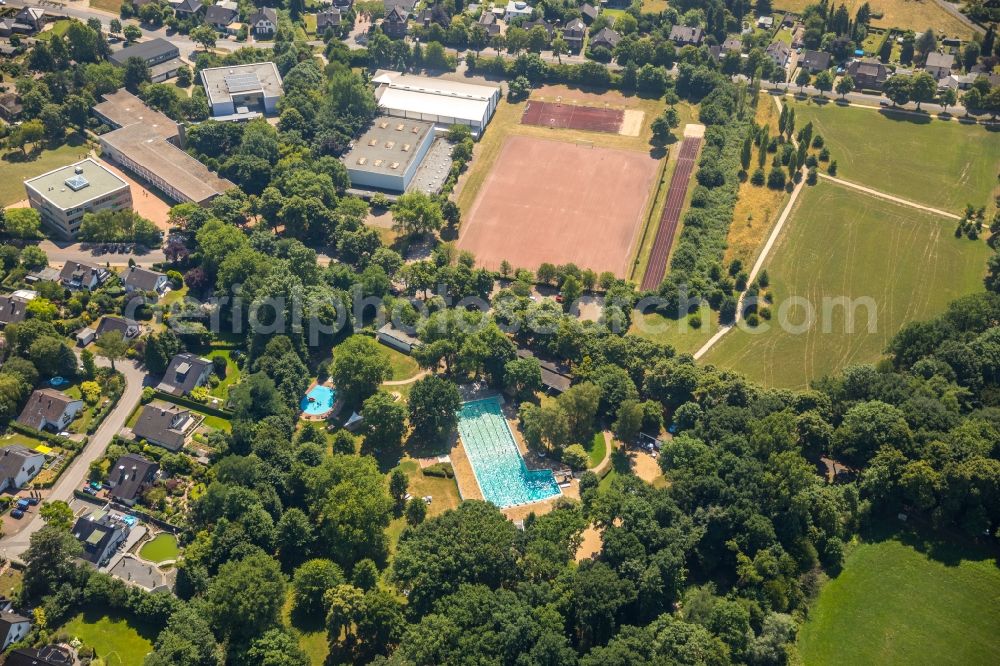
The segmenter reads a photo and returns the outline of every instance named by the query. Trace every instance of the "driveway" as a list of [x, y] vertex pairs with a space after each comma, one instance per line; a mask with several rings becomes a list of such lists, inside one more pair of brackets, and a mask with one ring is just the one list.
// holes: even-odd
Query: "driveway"
[[[117, 368], [125, 377], [126, 387], [116, 406], [92, 436], [89, 443], [60, 477], [49, 493], [46, 499], [68, 501], [73, 498], [73, 491], [82, 485], [87, 476], [90, 464], [102, 456], [115, 435], [125, 424], [130, 414], [140, 400], [144, 382], [147, 376], [145, 372], [132, 362], [124, 362], [117, 363]], [[37, 513], [33, 513], [29, 522], [19, 533], [0, 539], [0, 550], [6, 558], [18, 560], [28, 547], [32, 535], [44, 526], [44, 522]], [[99, 356], [96, 360], [100, 366], [107, 366], [106, 360]]]

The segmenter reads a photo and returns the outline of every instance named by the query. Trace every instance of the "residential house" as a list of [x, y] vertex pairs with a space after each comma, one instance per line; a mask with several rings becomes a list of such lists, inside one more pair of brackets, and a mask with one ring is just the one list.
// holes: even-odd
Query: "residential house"
[[30, 630], [31, 624], [29, 619], [9, 611], [0, 612], [0, 650], [5, 650], [12, 644], [20, 641], [27, 636]]
[[8, 37], [14, 34], [20, 34], [31, 35], [40, 32], [44, 27], [46, 22], [45, 15], [45, 10], [39, 7], [26, 6], [22, 8], [12, 17], [7, 17], [0, 20], [0, 36], [4, 37]]
[[317, 34], [322, 35], [326, 33], [327, 29], [331, 29], [335, 31], [341, 30], [342, 20], [341, 10], [336, 8], [328, 8], [316, 14], [316, 30]]
[[429, 28], [434, 21], [434, 13], [432, 9], [428, 8], [424, 8], [414, 17], [417, 24], [425, 28]]
[[41, 648], [23, 648], [12, 651], [5, 660], [4, 666], [73, 666], [76, 662], [72, 653], [66, 648], [56, 645], [48, 645]]
[[62, 431], [69, 425], [83, 408], [83, 401], [79, 399], [74, 399], [55, 389], [45, 388], [34, 391], [17, 419], [18, 423], [40, 431], [45, 430]]
[[848, 64], [846, 72], [854, 80], [856, 88], [860, 90], [881, 90], [889, 77], [889, 73], [886, 67], [879, 60], [870, 59], [855, 60]]
[[481, 14], [478, 23], [485, 28], [488, 35], [492, 37], [500, 34], [501, 29], [496, 16], [493, 12], [484, 9]]
[[10, 445], [0, 449], [0, 492], [15, 492], [28, 484], [41, 470], [45, 461], [44, 454], [21, 445]]
[[944, 54], [936, 52], [932, 52], [927, 55], [925, 66], [925, 70], [937, 80], [943, 79], [950, 75], [954, 66], [955, 58], [953, 54]]
[[773, 28], [773, 24], [774, 20], [772, 16], [768, 15], [764, 15], [757, 18], [757, 27], [762, 29], [769, 30]]
[[109, 472], [107, 482], [111, 489], [110, 494], [115, 500], [128, 506], [133, 506], [145, 491], [154, 482], [159, 469], [159, 465], [135, 453], [129, 453], [119, 458]]
[[75, 333], [75, 338], [77, 346], [81, 347], [85, 347], [96, 339], [96, 331], [89, 327], [84, 327]]
[[417, 2], [417, 0], [383, 0], [383, 7], [387, 15], [395, 6], [400, 6], [405, 11], [407, 15], [413, 13]]
[[228, 32], [231, 25], [237, 21], [239, 15], [237, 3], [231, 0], [225, 0], [216, 4], [206, 7], [205, 22], [217, 30], [224, 32]]
[[401, 38], [405, 37], [408, 31], [408, 13], [401, 5], [394, 5], [387, 13], [381, 25], [383, 32], [388, 36], [392, 38]]
[[59, 275], [60, 282], [69, 289], [85, 289], [92, 290], [101, 285], [108, 278], [108, 272], [104, 268], [88, 263], [72, 261], [67, 261], [63, 267]]
[[790, 48], [786, 43], [779, 41], [775, 41], [765, 49], [765, 55], [771, 59], [779, 68], [783, 69], [787, 68], [791, 52]]
[[567, 22], [562, 31], [563, 38], [571, 51], [577, 53], [582, 50], [587, 29], [583, 20], [579, 18], [574, 18]]
[[106, 509], [101, 509], [79, 518], [72, 529], [72, 533], [77, 540], [81, 542], [83, 548], [80, 558], [98, 567], [105, 565], [117, 549], [126, 539], [130, 529], [124, 522], [117, 519]]
[[830, 68], [832, 57], [830, 53], [821, 51], [805, 50], [800, 58], [798, 62], [799, 66], [807, 70], [811, 73], [817, 73]]
[[23, 111], [23, 106], [19, 95], [15, 92], [0, 93], [0, 118], [12, 123], [17, 121]]
[[100, 321], [95, 332], [95, 340], [99, 340], [104, 335], [111, 332], [117, 332], [121, 334], [123, 339], [130, 340], [139, 336], [142, 332], [142, 326], [135, 320], [114, 316], [104, 316]]
[[268, 37], [273, 35], [277, 28], [278, 20], [276, 10], [270, 7], [262, 7], [250, 15], [247, 20], [248, 30], [256, 37]]
[[160, 383], [156, 388], [160, 391], [177, 396], [185, 395], [206, 382], [213, 369], [213, 362], [190, 353], [181, 353], [173, 357]]
[[527, 20], [521, 23], [522, 29], [529, 32], [536, 27], [542, 27], [546, 32], [547, 36], [551, 39], [554, 31], [554, 25], [541, 18], [534, 20]]
[[202, 12], [205, 8], [201, 0], [180, 0], [170, 3], [175, 13], [179, 19], [190, 18]]
[[154, 402], [144, 406], [132, 430], [135, 439], [140, 439], [175, 452], [181, 449], [189, 442], [201, 420], [191, 411], [172, 404]]
[[353, 0], [332, 0], [332, 5], [343, 10], [350, 9], [353, 5]]
[[584, 3], [579, 9], [582, 19], [585, 24], [590, 25], [597, 17], [599, 13], [599, 10], [589, 3]]
[[734, 53], [738, 54], [742, 53], [742, 43], [740, 39], [733, 37], [729, 37], [720, 45], [713, 45], [709, 47], [709, 51], [714, 60], [718, 62], [725, 56], [730, 53]]
[[615, 31], [609, 28], [603, 28], [595, 34], [591, 36], [589, 43], [589, 48], [595, 48], [602, 47], [612, 51], [618, 44], [621, 40], [621, 36]]
[[130, 266], [119, 276], [127, 293], [139, 292], [152, 293], [159, 295], [163, 294], [168, 284], [169, 280], [165, 274], [136, 266]]
[[631, 0], [602, 0], [601, 4], [604, 8], [609, 9], [628, 9], [632, 4]]
[[0, 327], [4, 327], [8, 324], [22, 322], [26, 317], [26, 308], [28, 300], [12, 296], [2, 295], [0, 298]]
[[508, 0], [505, 10], [505, 19], [510, 22], [519, 17], [530, 18], [533, 12], [533, 8], [528, 3], [521, 0]]
[[669, 35], [669, 39], [677, 46], [686, 46], [688, 45], [697, 46], [701, 44], [703, 37], [703, 32], [701, 28], [676, 25], [671, 28]]

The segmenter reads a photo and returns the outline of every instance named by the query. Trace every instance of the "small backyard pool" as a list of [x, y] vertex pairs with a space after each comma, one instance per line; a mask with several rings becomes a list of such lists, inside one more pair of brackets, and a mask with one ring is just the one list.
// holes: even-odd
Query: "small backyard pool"
[[536, 470], [528, 469], [502, 411], [499, 398], [494, 397], [464, 403], [458, 414], [459, 418], [458, 430], [484, 499], [502, 508], [539, 501], [561, 493], [552, 471], [548, 469]]
[[304, 415], [315, 417], [322, 417], [327, 415], [333, 408], [336, 398], [336, 392], [333, 388], [323, 385], [316, 385], [310, 389], [300, 402], [300, 407]]

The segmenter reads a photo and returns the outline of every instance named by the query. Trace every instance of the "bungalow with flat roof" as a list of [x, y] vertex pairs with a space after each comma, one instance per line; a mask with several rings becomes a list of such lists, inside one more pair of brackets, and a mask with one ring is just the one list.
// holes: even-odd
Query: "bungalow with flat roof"
[[201, 419], [193, 411], [171, 404], [158, 402], [154, 402], [144, 406], [132, 430], [135, 439], [140, 439], [175, 452], [179, 450], [189, 443]]
[[678, 46], [686, 46], [688, 45], [697, 46], [701, 44], [703, 37], [703, 30], [699, 27], [693, 27], [676, 25], [671, 28], [669, 35], [669, 40]]
[[162, 295], [167, 286], [169, 281], [166, 275], [162, 273], [137, 266], [132, 266], [125, 269], [120, 278], [127, 293], [139, 292], [154, 293], [158, 295]]
[[263, 114], [273, 114], [277, 112], [277, 104], [283, 94], [282, 79], [275, 64], [271, 61], [247, 64], [209, 68], [200, 70], [200, 76], [209, 101], [212, 116], [217, 119], [245, 118]]
[[59, 280], [63, 286], [72, 290], [83, 289], [92, 290], [98, 287], [108, 278], [109, 274], [107, 270], [95, 265], [83, 262], [67, 261], [59, 273]]
[[196, 388], [203, 385], [208, 379], [213, 369], [213, 363], [207, 359], [202, 358], [190, 353], [180, 353], [173, 357], [161, 381], [157, 386], [157, 390], [171, 395], [180, 396], [186, 395]]
[[37, 389], [32, 393], [17, 419], [18, 423], [40, 431], [45, 430], [62, 431], [70, 424], [83, 408], [83, 401], [69, 397], [63, 392], [51, 388]]
[[39, 451], [20, 445], [10, 445], [0, 449], [0, 492], [15, 492], [26, 486], [30, 481], [34, 479], [41, 470], [45, 461], [44, 455]]
[[377, 336], [377, 340], [383, 344], [405, 354], [410, 354], [413, 350], [422, 346], [422, 343], [415, 335], [402, 330], [396, 327], [391, 322], [386, 324], [378, 330]]
[[110, 494], [115, 500], [128, 506], [133, 506], [141, 496], [153, 483], [159, 470], [158, 464], [134, 453], [129, 453], [118, 458], [114, 465], [109, 471], [107, 482], [111, 489]]

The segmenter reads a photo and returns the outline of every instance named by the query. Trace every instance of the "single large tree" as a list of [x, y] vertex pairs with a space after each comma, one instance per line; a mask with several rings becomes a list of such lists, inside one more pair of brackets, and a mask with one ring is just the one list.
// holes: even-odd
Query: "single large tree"
[[409, 401], [410, 421], [415, 433], [426, 439], [437, 440], [454, 427], [457, 421], [456, 411], [461, 407], [461, 398], [454, 384], [438, 376], [431, 375], [416, 382], [412, 388]]
[[112, 370], [116, 370], [116, 361], [124, 357], [128, 351], [130, 346], [120, 331], [110, 331], [100, 336], [96, 343], [99, 355], [105, 358], [110, 362]]
[[414, 234], [421, 234], [438, 231], [443, 226], [444, 220], [440, 204], [430, 196], [420, 191], [413, 191], [401, 195], [392, 207], [392, 212], [395, 229], [403, 233]]
[[276, 561], [265, 553], [256, 553], [245, 558], [224, 563], [213, 580], [206, 595], [210, 616], [219, 635], [232, 638], [251, 639], [261, 635], [268, 629], [280, 624], [280, 616], [285, 597], [285, 581]]
[[382, 383], [391, 377], [391, 368], [389, 362], [375, 341], [369, 337], [357, 335], [350, 338], [334, 350], [334, 363], [331, 375], [339, 393], [349, 405], [356, 406], [374, 393]]

